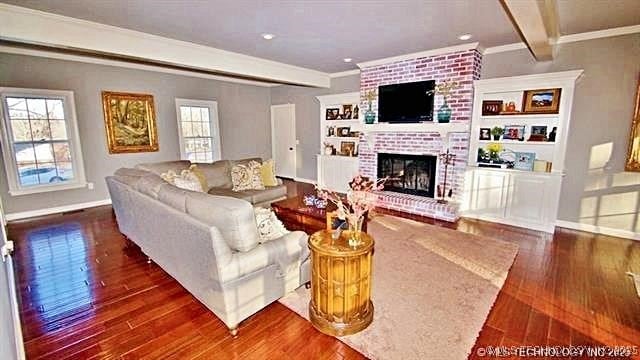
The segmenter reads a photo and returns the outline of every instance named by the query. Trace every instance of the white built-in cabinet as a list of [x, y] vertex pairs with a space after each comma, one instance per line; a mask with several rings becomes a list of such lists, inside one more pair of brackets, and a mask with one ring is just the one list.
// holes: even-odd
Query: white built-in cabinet
[[[583, 70], [572, 71], [480, 80], [474, 81], [474, 102], [470, 136], [469, 158], [465, 179], [465, 188], [461, 210], [463, 216], [528, 228], [553, 233], [557, 217], [561, 188], [564, 175], [567, 140], [575, 85]], [[482, 115], [482, 100], [502, 99], [513, 100], [517, 103], [517, 109], [521, 108], [524, 90], [548, 89], [561, 88], [559, 113], [552, 114]], [[492, 142], [500, 143], [506, 149], [516, 152], [532, 152], [536, 154], [536, 159], [552, 163], [551, 172], [539, 172], [510, 169], [480, 167], [477, 161], [478, 148], [484, 147]], [[556, 142], [515, 141], [509, 140], [480, 140], [480, 129], [506, 125], [518, 125], [525, 126], [528, 132], [534, 125], [543, 125], [557, 128]]]
[[[320, 103], [320, 148], [317, 157], [317, 171], [318, 177], [317, 181], [319, 187], [339, 192], [346, 192], [348, 189], [348, 183], [354, 176], [358, 174], [358, 156], [331, 155], [325, 154], [325, 143], [331, 144], [339, 151], [343, 142], [354, 143], [357, 151], [359, 136], [340, 136], [335, 131], [340, 128], [349, 128], [353, 131], [360, 125], [365, 113], [359, 108], [360, 104], [360, 92], [347, 93], [318, 96], [317, 98]], [[342, 113], [343, 105], [351, 106], [352, 110], [352, 119], [343, 119], [331, 120], [327, 119], [327, 109], [339, 109]], [[357, 105], [358, 109], [358, 118], [353, 118], [353, 111]], [[329, 134], [329, 127], [334, 129], [333, 134]]]

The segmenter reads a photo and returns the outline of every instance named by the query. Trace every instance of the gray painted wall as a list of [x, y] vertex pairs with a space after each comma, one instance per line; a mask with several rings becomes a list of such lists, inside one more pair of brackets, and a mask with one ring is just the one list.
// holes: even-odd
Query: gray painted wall
[[[0, 164], [0, 196], [3, 200], [6, 214], [107, 199], [108, 195], [104, 178], [120, 167], [126, 166], [130, 167], [138, 163], [178, 159], [179, 153], [175, 98], [214, 100], [218, 102], [223, 158], [239, 158], [253, 156], [270, 157], [271, 151], [270, 129], [270, 88], [116, 67], [17, 55], [0, 54], [0, 86], [68, 90], [74, 91], [78, 122], [87, 180], [95, 183], [95, 190], [79, 189], [18, 196], [8, 196], [4, 164]], [[149, 93], [154, 95], [159, 141], [159, 152], [109, 155], [107, 148], [101, 100], [101, 90]]]
[[300, 142], [297, 148], [297, 177], [316, 181], [317, 177], [317, 166], [316, 155], [320, 153], [320, 103], [315, 97], [321, 95], [334, 94], [359, 91], [360, 87], [360, 74], [350, 76], [331, 79], [331, 88], [327, 89], [309, 88], [297, 86], [280, 86], [271, 88], [271, 100], [273, 105], [292, 103], [296, 108], [296, 129], [297, 137]]
[[640, 222], [638, 211], [640, 204], [640, 173], [624, 172], [624, 165], [640, 67], [640, 34], [592, 40], [559, 45], [556, 58], [550, 62], [536, 63], [527, 50], [484, 55], [481, 78], [488, 78], [580, 69], [584, 69], [584, 76], [577, 86], [574, 99], [572, 118], [568, 136], [568, 147], [566, 157], [566, 176], [563, 184], [560, 202], [559, 219], [569, 221], [639, 232]]

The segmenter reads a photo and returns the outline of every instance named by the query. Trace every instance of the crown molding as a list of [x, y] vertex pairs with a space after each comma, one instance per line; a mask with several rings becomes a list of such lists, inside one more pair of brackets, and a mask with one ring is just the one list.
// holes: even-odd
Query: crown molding
[[417, 58], [434, 56], [470, 50], [479, 48], [479, 42], [475, 42], [471, 43], [453, 46], [435, 49], [418, 52], [407, 54], [391, 57], [375, 60], [365, 62], [357, 63], [357, 66], [361, 69], [368, 67], [381, 65], [388, 64], [394, 62], [415, 59]]
[[141, 59], [146, 59], [171, 66], [198, 69], [226, 76], [239, 76], [256, 80], [326, 88], [330, 87], [330, 77], [327, 73], [205, 46], [93, 22], [0, 3], [0, 40], [16, 43], [76, 51], [84, 51], [92, 53]]
[[329, 75], [330, 78], [336, 78], [350, 76], [355, 75], [359, 75], [360, 73], [360, 69], [353, 69], [355, 70], [350, 70], [346, 71], [331, 73]]
[[224, 76], [207, 74], [191, 71], [174, 69], [158, 66], [142, 64], [125, 61], [114, 60], [88, 56], [77, 55], [18, 47], [0, 45], [0, 53], [31, 56], [69, 61], [119, 67], [177, 75], [207, 79], [262, 87], [273, 87], [281, 85], [279, 84], [256, 81]]

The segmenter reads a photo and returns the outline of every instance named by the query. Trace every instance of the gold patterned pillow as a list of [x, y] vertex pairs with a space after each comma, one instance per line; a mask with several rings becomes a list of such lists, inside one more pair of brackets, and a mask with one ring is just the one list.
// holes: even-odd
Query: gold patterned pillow
[[246, 164], [240, 164], [234, 165], [231, 172], [232, 178], [233, 188], [232, 190], [237, 192], [247, 190], [264, 190], [265, 188], [261, 178], [261, 164], [256, 161], [251, 161]]

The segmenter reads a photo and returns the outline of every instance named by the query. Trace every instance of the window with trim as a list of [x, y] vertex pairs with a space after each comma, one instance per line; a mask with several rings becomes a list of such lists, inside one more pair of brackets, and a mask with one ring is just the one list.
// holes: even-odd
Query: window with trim
[[73, 92], [65, 91], [10, 88], [0, 88], [0, 97], [2, 101], [2, 132], [3, 142], [2, 151], [11, 195], [17, 195], [75, 188], [86, 186], [80, 144], [77, 127], [73, 97]]
[[193, 162], [208, 163], [221, 159], [219, 127], [218, 121], [217, 104], [215, 101], [194, 100], [184, 99], [176, 99], [176, 104], [181, 154], [182, 160], [189, 160]]

